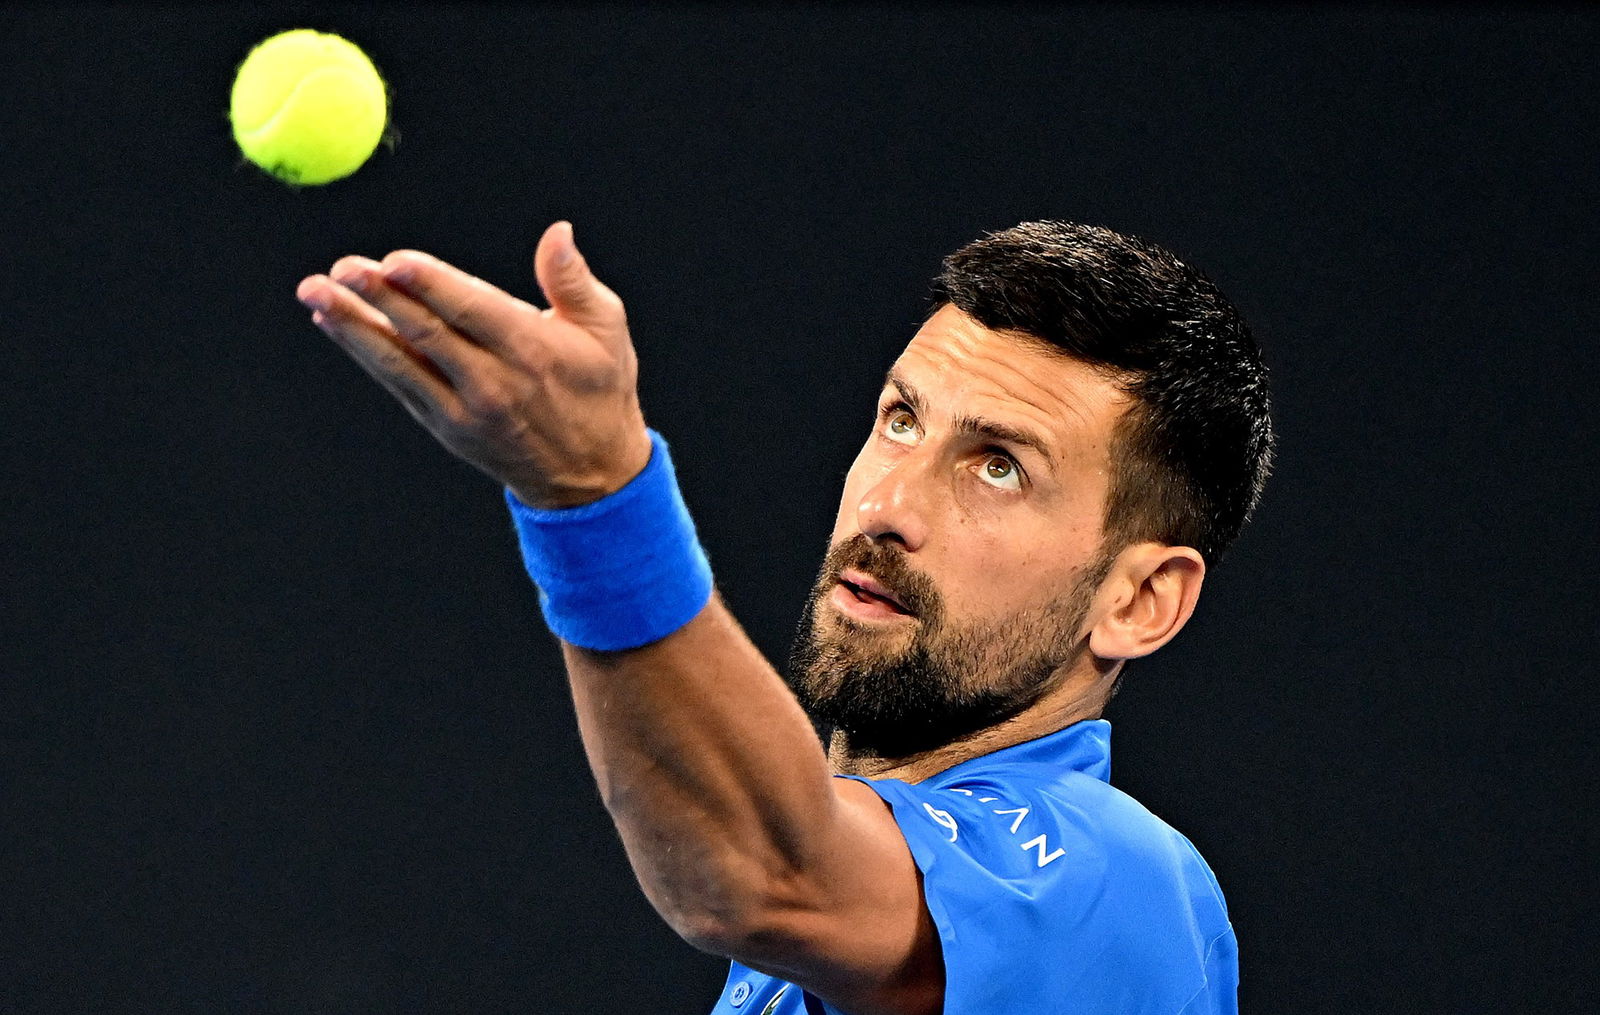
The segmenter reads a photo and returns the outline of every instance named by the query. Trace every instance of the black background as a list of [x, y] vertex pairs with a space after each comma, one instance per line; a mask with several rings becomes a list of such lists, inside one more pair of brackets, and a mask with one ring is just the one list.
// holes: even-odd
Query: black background
[[[1211, 273], [1251, 320], [1273, 370], [1282, 455], [1261, 510], [1178, 642], [1131, 673], [1117, 702], [1114, 781], [1195, 840], [1220, 877], [1242, 947], [1242, 1005], [1247, 1012], [1592, 1011], [1595, 846], [1573, 795], [1592, 790], [1596, 372], [1596, 16], [1577, 9], [689, 7], [439, 8], [265, 4], [191, 9], [37, 7], [0, 13], [0, 320], [5, 468], [0, 1010], [697, 1012], [710, 1008], [724, 967], [676, 941], [639, 895], [583, 763], [559, 665], [492, 483], [446, 454], [307, 321], [294, 284], [343, 255], [418, 246], [531, 298], [530, 253], [544, 225], [567, 216], [594, 267], [628, 300], [650, 422], [669, 436], [723, 590], [762, 648], [783, 652], [884, 369], [916, 327], [940, 256], [979, 233], [1041, 216], [1101, 223], [1163, 243]], [[225, 120], [232, 71], [256, 40], [298, 26], [343, 32], [369, 50], [391, 83], [399, 142], [348, 181], [297, 192], [239, 163]]]

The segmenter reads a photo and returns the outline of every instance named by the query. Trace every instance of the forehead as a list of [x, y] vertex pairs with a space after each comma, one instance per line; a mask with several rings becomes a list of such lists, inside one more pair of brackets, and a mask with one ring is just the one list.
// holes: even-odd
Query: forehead
[[1065, 460], [1090, 458], [1097, 465], [1105, 461], [1113, 428], [1130, 401], [1110, 376], [1074, 358], [1028, 338], [990, 330], [948, 304], [929, 318], [890, 369], [890, 377], [910, 384], [925, 400], [924, 412], [935, 417], [976, 415], [1033, 431], [1046, 439], [1055, 457]]

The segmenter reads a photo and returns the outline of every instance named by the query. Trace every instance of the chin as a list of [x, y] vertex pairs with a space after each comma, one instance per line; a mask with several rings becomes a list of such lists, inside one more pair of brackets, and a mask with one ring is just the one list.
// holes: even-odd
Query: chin
[[837, 662], [870, 664], [886, 662], [904, 654], [914, 638], [912, 631], [870, 622], [861, 622], [846, 616], [834, 616], [823, 626], [821, 642], [827, 655]]

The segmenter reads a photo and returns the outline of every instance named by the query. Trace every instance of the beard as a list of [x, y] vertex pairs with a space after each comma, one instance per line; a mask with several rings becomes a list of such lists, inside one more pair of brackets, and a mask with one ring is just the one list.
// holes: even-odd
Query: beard
[[[856, 534], [830, 549], [804, 608], [790, 655], [786, 680], [824, 739], [843, 732], [852, 755], [899, 759], [948, 744], [1020, 714], [1053, 687], [1063, 667], [1087, 648], [1078, 634], [1096, 589], [1109, 571], [1112, 556], [1101, 552], [1063, 597], [999, 621], [960, 623], [950, 620], [943, 599], [930, 579], [907, 564], [904, 553]], [[825, 603], [847, 568], [873, 576], [915, 617], [913, 631], [884, 630], [856, 622]]]

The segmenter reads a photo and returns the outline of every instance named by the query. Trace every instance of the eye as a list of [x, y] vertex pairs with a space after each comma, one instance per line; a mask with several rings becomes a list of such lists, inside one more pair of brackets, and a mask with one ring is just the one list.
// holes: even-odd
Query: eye
[[991, 454], [984, 461], [979, 471], [982, 479], [996, 488], [1011, 491], [1021, 490], [1021, 471], [1013, 460], [1006, 455]]
[[905, 407], [890, 406], [884, 412], [884, 432], [889, 439], [901, 444], [914, 444], [917, 439], [916, 419]]

